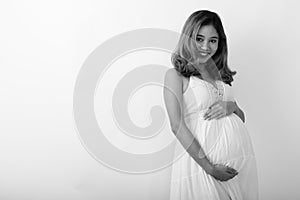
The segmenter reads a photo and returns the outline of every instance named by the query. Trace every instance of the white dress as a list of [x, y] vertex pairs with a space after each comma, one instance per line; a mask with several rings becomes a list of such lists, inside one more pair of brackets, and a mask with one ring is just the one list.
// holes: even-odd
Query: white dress
[[214, 164], [222, 164], [235, 168], [239, 173], [234, 178], [224, 182], [218, 181], [204, 171], [184, 149], [180, 143], [177, 144], [176, 151], [181, 152], [185, 152], [179, 157], [174, 157], [174, 161], [172, 167], [170, 186], [170, 200], [258, 200], [258, 184], [256, 162], [254, 153], [248, 131], [242, 120], [234, 113], [228, 116], [218, 119], [204, 120], [203, 115], [211, 104], [217, 100], [234, 101], [234, 96], [232, 87], [221, 81], [217, 81], [218, 90], [210, 83], [191, 75], [187, 90], [183, 93], [184, 109], [184, 118], [187, 126], [195, 137], [199, 142], [209, 160]]

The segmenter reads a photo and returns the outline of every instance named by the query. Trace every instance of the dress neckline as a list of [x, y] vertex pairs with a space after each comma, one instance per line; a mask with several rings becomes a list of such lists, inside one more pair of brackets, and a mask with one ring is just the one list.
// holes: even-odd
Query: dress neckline
[[195, 76], [190, 76], [190, 78], [196, 78], [194, 79], [199, 80], [209, 85], [215, 89], [216, 90], [218, 90], [219, 89], [218, 84], [218, 82], [223, 82], [221, 80], [217, 80], [215, 81], [216, 85], [216, 86], [209, 82]]

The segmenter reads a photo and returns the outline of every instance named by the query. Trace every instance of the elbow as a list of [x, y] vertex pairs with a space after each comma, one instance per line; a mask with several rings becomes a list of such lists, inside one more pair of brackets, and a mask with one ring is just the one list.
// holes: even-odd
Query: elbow
[[174, 134], [176, 134], [178, 132], [179, 128], [179, 126], [177, 125], [171, 125], [171, 129]]
[[177, 122], [179, 123], [173, 123], [171, 124], [171, 128], [172, 132], [176, 135], [181, 127], [185, 124], [181, 123]]

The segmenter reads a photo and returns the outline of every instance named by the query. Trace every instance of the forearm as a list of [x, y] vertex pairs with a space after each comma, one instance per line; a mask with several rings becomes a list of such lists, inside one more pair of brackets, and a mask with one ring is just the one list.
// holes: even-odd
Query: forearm
[[245, 124], [245, 117], [244, 112], [240, 109], [236, 103], [235, 104], [235, 108], [233, 113], [235, 113]]
[[208, 173], [212, 170], [213, 166], [212, 165], [209, 161], [205, 155], [205, 153], [197, 140], [185, 124], [183, 124], [183, 125], [172, 130], [177, 138], [180, 142], [184, 148], [195, 161]]

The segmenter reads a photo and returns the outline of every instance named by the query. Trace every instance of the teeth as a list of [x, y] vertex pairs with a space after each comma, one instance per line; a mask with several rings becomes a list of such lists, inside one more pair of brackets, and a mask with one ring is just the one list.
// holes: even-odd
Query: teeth
[[207, 56], [209, 54], [207, 53], [199, 53], [203, 56]]

